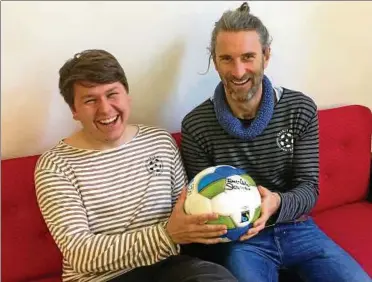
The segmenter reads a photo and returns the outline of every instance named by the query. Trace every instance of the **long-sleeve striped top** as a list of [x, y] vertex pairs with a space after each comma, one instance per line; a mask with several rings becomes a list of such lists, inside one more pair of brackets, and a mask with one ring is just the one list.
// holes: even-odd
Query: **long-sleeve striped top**
[[139, 131], [136, 137], [130, 142], [114, 149], [99, 151], [78, 149], [66, 144], [63, 140], [40, 157], [35, 170], [36, 193], [41, 212], [52, 235], [63, 255], [63, 281], [104, 281], [135, 268], [155, 263], [179, 252], [179, 246], [173, 244], [164, 230], [167, 220], [182, 188], [186, 183], [186, 176], [178, 149], [170, 134], [163, 130], [147, 126], [139, 125]]
[[312, 99], [300, 92], [280, 87], [278, 98], [271, 121], [262, 134], [250, 141], [246, 141], [230, 136], [220, 125], [216, 117], [212, 100], [208, 99], [199, 105], [186, 115], [182, 122], [182, 135], [181, 152], [189, 180], [206, 167], [225, 164], [245, 169], [256, 182], [272, 191], [278, 192], [281, 197], [281, 205], [278, 211], [270, 220], [276, 223], [295, 219], [309, 212], [314, 206], [318, 197], [319, 153], [318, 126], [317, 108]]

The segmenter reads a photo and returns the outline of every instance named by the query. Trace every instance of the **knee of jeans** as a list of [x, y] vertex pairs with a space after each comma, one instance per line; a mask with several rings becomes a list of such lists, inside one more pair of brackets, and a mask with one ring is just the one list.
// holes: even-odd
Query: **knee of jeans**
[[205, 274], [214, 274], [216, 278], [217, 277], [223, 281], [234, 282], [238, 282], [238, 281], [229, 270], [225, 267], [217, 263], [210, 262], [206, 261], [200, 261], [202, 262], [198, 265], [198, 269], [204, 269]]

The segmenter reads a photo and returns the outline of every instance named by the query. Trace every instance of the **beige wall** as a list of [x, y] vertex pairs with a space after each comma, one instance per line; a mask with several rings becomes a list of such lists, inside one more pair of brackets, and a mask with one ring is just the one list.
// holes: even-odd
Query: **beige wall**
[[[72, 121], [70, 112], [58, 92], [58, 69], [73, 53], [90, 48], [104, 48], [113, 53], [119, 59], [127, 73], [134, 102], [132, 121], [161, 126], [172, 132], [179, 130], [182, 117], [195, 106], [211, 95], [218, 80], [217, 73], [213, 69], [206, 75], [198, 75], [207, 68], [207, 47], [213, 24], [226, 8], [233, 8], [242, 3], [236, 1], [196, 2], [2, 2], [1, 17], [2, 34], [1, 81], [1, 141], [2, 159], [37, 154], [51, 147], [60, 139], [77, 129], [79, 125]], [[346, 104], [362, 104], [372, 108], [372, 16], [372, 2], [257, 2], [250, 2], [252, 12], [261, 17], [273, 35], [272, 58], [267, 73], [274, 83], [302, 91], [313, 98], [321, 109]]]

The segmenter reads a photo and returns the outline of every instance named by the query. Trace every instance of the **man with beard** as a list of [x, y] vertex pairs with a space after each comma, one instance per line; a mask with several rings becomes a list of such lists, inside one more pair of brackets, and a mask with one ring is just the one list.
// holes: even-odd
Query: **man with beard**
[[368, 276], [353, 258], [323, 233], [308, 215], [318, 199], [319, 152], [317, 107], [313, 100], [300, 92], [282, 87], [273, 87], [269, 79], [264, 73], [270, 58], [270, 37], [267, 29], [259, 19], [250, 13], [248, 4], [244, 3], [238, 10], [225, 12], [216, 23], [212, 34], [210, 50], [214, 65], [221, 79], [215, 90], [213, 97], [205, 101], [187, 114], [182, 123], [182, 142], [181, 151], [189, 181], [199, 172], [207, 167], [219, 165], [231, 165], [245, 170], [257, 183], [262, 199], [262, 213], [251, 229], [236, 242], [215, 245], [193, 244], [183, 246], [183, 252], [223, 264], [241, 281], [278, 281], [278, 269], [292, 269], [307, 281], [316, 282], [321, 281], [326, 282], [343, 281], [352, 282], [371, 281]]

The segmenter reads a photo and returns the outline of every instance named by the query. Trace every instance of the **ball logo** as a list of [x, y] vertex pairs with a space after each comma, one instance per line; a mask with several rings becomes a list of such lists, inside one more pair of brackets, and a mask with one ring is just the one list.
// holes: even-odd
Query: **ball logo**
[[163, 163], [160, 157], [155, 156], [151, 156], [147, 159], [146, 164], [146, 168], [147, 170], [150, 174], [159, 175], [163, 172]]
[[276, 142], [278, 147], [283, 151], [288, 152], [292, 152], [293, 150], [293, 144], [294, 142], [293, 133], [291, 129], [283, 129], [285, 130], [281, 130], [277, 135]]
[[248, 222], [250, 218], [250, 214], [249, 210], [248, 210], [241, 212], [241, 223], [246, 222]]
[[247, 182], [243, 179], [239, 177], [238, 179], [235, 179], [231, 177], [227, 177], [229, 178], [226, 178], [226, 183], [225, 190], [250, 190], [250, 188]]

